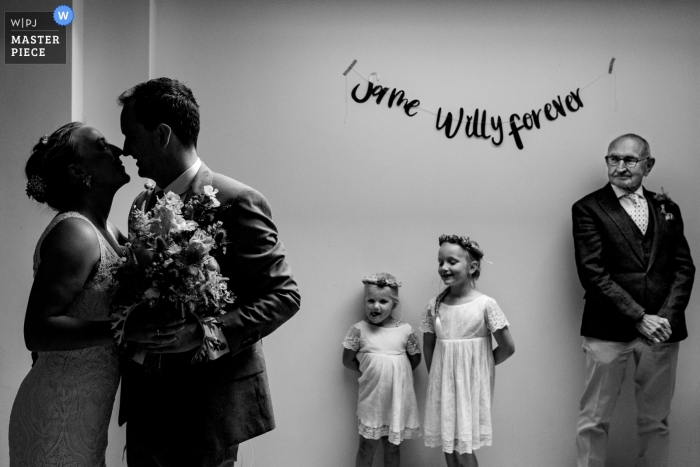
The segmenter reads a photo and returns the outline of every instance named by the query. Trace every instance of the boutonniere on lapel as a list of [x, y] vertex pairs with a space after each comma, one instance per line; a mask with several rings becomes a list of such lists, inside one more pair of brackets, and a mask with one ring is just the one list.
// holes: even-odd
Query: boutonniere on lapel
[[[194, 315], [203, 327], [205, 338], [193, 361], [215, 359], [229, 351], [222, 332], [218, 332], [223, 325], [218, 318], [227, 312], [224, 307], [234, 301], [235, 297], [227, 287], [228, 278], [221, 275], [219, 265], [215, 257], [226, 250], [226, 234], [221, 221], [214, 221], [216, 211], [220, 205], [216, 197], [218, 190], [206, 185], [203, 192], [194, 195], [185, 203], [173, 192], [166, 193], [149, 213], [134, 207], [132, 214], [131, 233], [125, 247], [126, 253], [121, 263], [112, 270], [113, 277], [119, 286], [115, 295], [112, 329], [119, 344], [124, 346], [124, 325], [130, 313], [138, 306], [145, 303], [153, 313], [162, 313], [166, 320], [183, 318], [188, 314]], [[159, 367], [159, 361], [145, 363], [145, 359], [153, 357], [137, 349], [133, 359], [150, 367]]]
[[666, 221], [670, 221], [674, 220], [674, 215], [666, 210], [667, 206], [671, 207], [674, 203], [669, 196], [667, 192], [664, 191], [663, 187], [661, 187], [661, 193], [657, 193], [653, 196], [655, 200], [660, 203], [661, 213], [663, 214]]

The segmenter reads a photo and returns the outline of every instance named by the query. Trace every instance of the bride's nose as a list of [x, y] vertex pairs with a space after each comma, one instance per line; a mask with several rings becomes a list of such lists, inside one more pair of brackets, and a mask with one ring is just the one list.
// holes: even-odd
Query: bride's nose
[[123, 155], [124, 153], [121, 148], [112, 144], [108, 144], [112, 153], [114, 157], [119, 157]]

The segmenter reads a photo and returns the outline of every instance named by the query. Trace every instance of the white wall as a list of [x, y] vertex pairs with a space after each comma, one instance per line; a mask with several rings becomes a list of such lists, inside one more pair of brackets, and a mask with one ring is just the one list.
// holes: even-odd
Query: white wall
[[[463, 233], [479, 241], [493, 265], [485, 265], [479, 287], [498, 300], [510, 321], [517, 348], [515, 356], [498, 368], [494, 409], [494, 446], [477, 452], [481, 465], [557, 467], [574, 464], [576, 417], [584, 370], [578, 333], [583, 301], [573, 262], [570, 204], [606, 182], [603, 156], [611, 138], [634, 131], [649, 139], [657, 164], [646, 184], [653, 191], [663, 186], [683, 208], [688, 239], [696, 256], [700, 243], [700, 218], [693, 202], [700, 197], [700, 188], [693, 177], [700, 169], [694, 142], [700, 120], [697, 85], [700, 8], [693, 2], [378, 2], [362, 1], [156, 2], [155, 75], [182, 79], [191, 86], [202, 108], [199, 154], [210, 167], [256, 187], [268, 197], [302, 293], [302, 311], [264, 342], [279, 428], [242, 446], [243, 465], [249, 465], [252, 447], [256, 466], [352, 465], [357, 441], [355, 424], [356, 378], [340, 364], [341, 340], [350, 325], [361, 319], [361, 277], [384, 269], [401, 279], [404, 319], [417, 326], [421, 310], [440, 285], [435, 271], [438, 236], [442, 233]], [[25, 115], [21, 122], [3, 110], [3, 126], [21, 127], [28, 134], [7, 133], [16, 150], [7, 154], [3, 188], [11, 202], [3, 206], [3, 259], [2, 297], [9, 303], [0, 332], [2, 456], [6, 457], [6, 429], [11, 402], [29, 363], [19, 332], [29, 287], [33, 244], [49, 218], [24, 197], [20, 172], [35, 137], [63, 123], [36, 119], [28, 110], [39, 104], [33, 93], [41, 84], [14, 79], [12, 100]], [[85, 6], [85, 116], [111, 139], [119, 144], [117, 94], [148, 76], [146, 2], [131, 2], [122, 16], [105, 0]], [[605, 72], [613, 55], [616, 69], [581, 92], [583, 109], [523, 134], [524, 150], [517, 150], [509, 135], [500, 147], [460, 134], [449, 140], [435, 129], [435, 116], [424, 111], [411, 118], [395, 107], [350, 101], [343, 72], [354, 58], [363, 77], [377, 71], [381, 85], [402, 89], [428, 111], [488, 110], [489, 115], [521, 114], [586, 85]], [[700, 457], [696, 434], [700, 429], [700, 373], [693, 359], [700, 352], [698, 302], [694, 296], [687, 313], [691, 337], [682, 345], [672, 416], [672, 466], [694, 465]], [[632, 465], [636, 443], [632, 387], [628, 381], [611, 430], [609, 465]], [[402, 447], [404, 466], [441, 465], [442, 455], [416, 441], [406, 441]], [[118, 194], [111, 218], [123, 226], [128, 203], [142, 183], [129, 165], [134, 180]], [[110, 465], [121, 465], [122, 431], [112, 431]], [[427, 375], [423, 365], [415, 372], [418, 401], [422, 409]], [[363, 81], [352, 71], [348, 76], [349, 89]], [[50, 107], [65, 112], [65, 103], [55, 102]]]
[[[0, 300], [2, 304], [2, 319], [0, 326], [0, 464], [7, 464], [7, 436], [10, 412], [18, 387], [31, 365], [30, 353], [24, 347], [22, 331], [25, 307], [32, 280], [32, 257], [34, 246], [41, 232], [51, 218], [43, 209], [24, 195], [26, 180], [24, 176], [24, 166], [33, 146], [44, 133], [52, 131], [70, 119], [71, 89], [70, 65], [4, 65], [4, 57], [0, 69], [0, 141], [2, 141], [0, 184], [4, 200], [0, 206], [0, 265]], [[2, 5], [3, 17], [5, 11], [50, 11], [57, 6], [55, 2], [39, 1], [30, 3], [19, 1], [4, 1]], [[4, 55], [4, 31], [1, 40]], [[67, 52], [70, 58], [70, 45]]]

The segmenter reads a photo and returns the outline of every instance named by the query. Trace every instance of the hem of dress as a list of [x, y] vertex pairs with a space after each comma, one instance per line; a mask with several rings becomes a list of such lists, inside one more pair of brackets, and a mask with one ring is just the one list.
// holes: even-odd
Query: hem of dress
[[391, 444], [399, 445], [404, 439], [414, 439], [421, 436], [421, 431], [420, 426], [413, 428], [407, 427], [400, 431], [391, 431], [389, 426], [385, 425], [378, 427], [371, 427], [364, 424], [358, 419], [358, 425], [359, 433], [363, 438], [376, 440], [386, 436]]
[[457, 439], [451, 440], [444, 439], [440, 437], [427, 436], [424, 438], [425, 442], [425, 446], [433, 448], [438, 447], [442, 447], [443, 452], [447, 453], [451, 453], [455, 451], [459, 454], [472, 453], [473, 451], [485, 446], [492, 446], [492, 435], [485, 435], [480, 437], [479, 443], [475, 443], [472, 441], [461, 441]]

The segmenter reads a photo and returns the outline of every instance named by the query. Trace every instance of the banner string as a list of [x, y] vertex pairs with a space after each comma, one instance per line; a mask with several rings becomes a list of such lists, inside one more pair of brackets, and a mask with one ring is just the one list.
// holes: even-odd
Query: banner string
[[607, 74], [609, 74], [606, 72], [600, 75], [600, 76], [596, 78], [588, 84], [582, 87], [581, 90], [583, 90], [585, 89], [603, 77]]
[[[602, 78], [607, 74], [612, 74], [614, 81], [614, 94], [615, 104], [614, 111], [617, 111], [616, 75], [613, 70], [613, 65], [616, 58], [612, 58], [610, 62], [608, 71], [603, 73], [592, 81], [579, 89], [584, 90]], [[352, 71], [365, 81], [370, 83], [370, 79], [364, 77], [364, 76], [354, 69], [354, 65], [358, 62], [354, 59], [352, 63], [344, 73], [346, 84], [345, 94], [346, 106], [346, 114], [344, 123], [346, 124], [349, 110], [348, 103], [348, 80], [347, 76], [350, 70]], [[437, 112], [431, 111], [418, 106], [418, 107], [413, 108], [432, 115], [437, 116]], [[370, 73], [370, 78], [373, 76], [376, 77], [376, 81], [379, 81], [379, 77], [376, 72]], [[458, 122], [466, 122], [465, 118], [454, 120]], [[512, 121], [508, 122], [512, 124]]]

